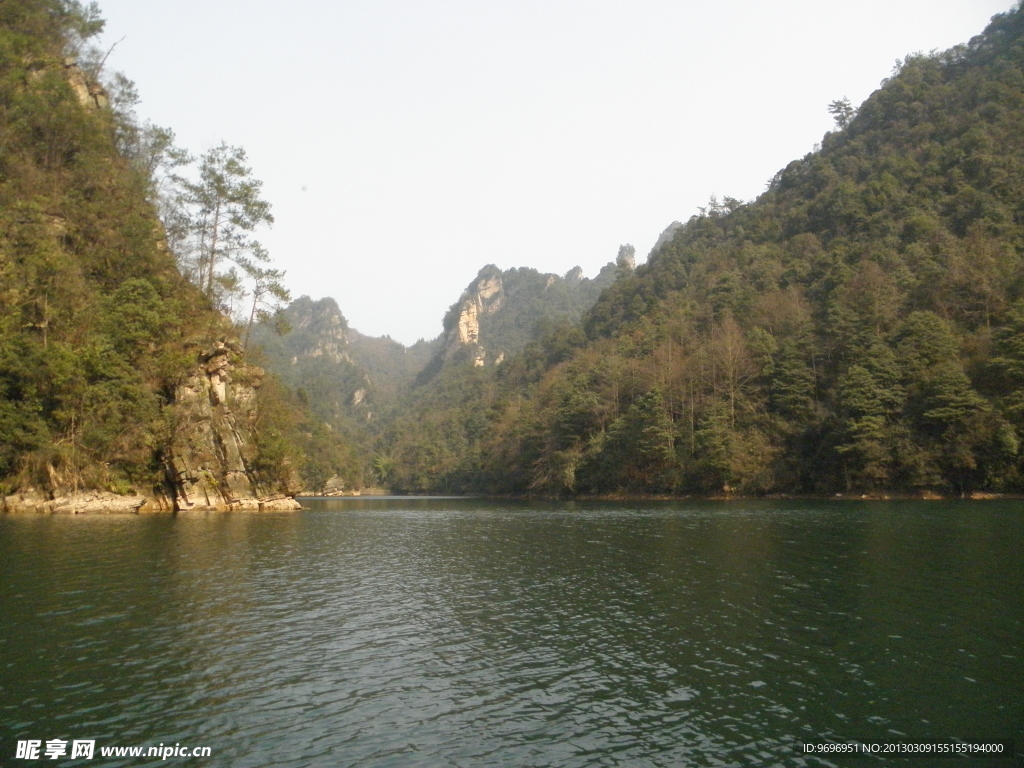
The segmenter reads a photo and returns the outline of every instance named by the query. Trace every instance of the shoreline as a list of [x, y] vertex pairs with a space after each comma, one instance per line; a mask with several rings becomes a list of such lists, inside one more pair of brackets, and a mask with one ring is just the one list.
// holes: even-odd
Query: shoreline
[[148, 497], [139, 494], [123, 495], [105, 491], [83, 491], [79, 493], [52, 497], [37, 490], [0, 497], [0, 513], [7, 515], [156, 515], [195, 512], [276, 512], [301, 510], [302, 506], [292, 497], [281, 494], [237, 499], [225, 505], [194, 505], [188, 508], [176, 508], [169, 499]]
[[1024, 500], [1024, 494], [977, 492], [961, 496], [943, 496], [933, 492], [913, 494], [898, 493], [796, 494], [735, 495], [713, 494], [707, 495], [629, 494], [623, 493], [571, 496], [462, 494], [416, 495], [395, 493], [376, 488], [370, 490], [330, 494], [299, 493], [294, 496], [274, 495], [265, 497], [240, 499], [225, 505], [198, 505], [188, 508], [177, 509], [158, 500], [138, 495], [120, 495], [104, 491], [95, 491], [50, 498], [38, 492], [14, 494], [0, 497], [0, 515], [121, 515], [172, 514], [202, 512], [288, 512], [306, 509], [298, 499], [329, 500], [333, 499], [426, 500], [443, 499], [456, 500], [469, 499], [559, 502], [736, 502], [789, 500], [794, 501], [1005, 501]]
[[620, 493], [567, 496], [527, 494], [494, 494], [478, 493], [456, 494], [435, 494], [369, 493], [324, 494], [300, 493], [295, 498], [326, 499], [352, 498], [427, 499], [478, 499], [532, 501], [575, 501], [598, 502], [629, 501], [760, 501], [783, 500], [806, 501], [935, 501], [1024, 500], [1024, 494], [973, 492], [968, 495], [942, 495], [932, 492], [913, 494], [892, 492], [827, 494], [789, 494], [783, 493], [759, 495], [725, 494], [640, 494]]

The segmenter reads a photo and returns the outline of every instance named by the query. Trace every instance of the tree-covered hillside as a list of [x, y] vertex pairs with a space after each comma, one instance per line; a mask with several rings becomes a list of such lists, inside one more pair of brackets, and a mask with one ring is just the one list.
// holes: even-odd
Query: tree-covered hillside
[[[319, 491], [333, 478], [333, 488], [357, 489], [373, 482], [368, 464], [378, 423], [392, 412], [400, 393], [405, 390], [430, 359], [434, 346], [423, 341], [409, 349], [389, 339], [366, 337], [351, 328], [333, 298], [315, 300], [305, 295], [292, 302], [274, 320], [255, 325], [250, 342], [255, 355], [286, 385], [295, 399], [310, 413], [296, 436], [304, 448], [301, 472], [307, 490]], [[286, 330], [273, 328], [282, 321]]]
[[[334, 301], [302, 298], [275, 315], [289, 294], [254, 233], [274, 220], [240, 149], [221, 144], [203, 156], [194, 171], [170, 132], [137, 122], [130, 81], [102, 73], [102, 59], [87, 41], [103, 26], [93, 10], [71, 0], [0, 0], [0, 490], [147, 492], [159, 485], [215, 489], [233, 472], [250, 475], [253, 492], [289, 486], [295, 468], [312, 491], [336, 475], [348, 487], [382, 483], [403, 491], [570, 494], [661, 493], [968, 493], [1024, 490], [1024, 9], [1004, 13], [970, 43], [939, 54], [909, 56], [858, 110], [842, 100], [830, 106], [838, 124], [814, 152], [780, 170], [757, 201], [713, 200], [700, 215], [667, 230], [645, 264], [634, 270], [629, 246], [594, 279], [486, 266], [449, 311], [441, 338], [408, 348], [351, 331]], [[233, 431], [232, 396], [255, 437], [235, 455], [217, 442]], [[230, 456], [237, 470], [217, 472], [191, 465]], [[195, 438], [212, 417], [221, 420], [202, 452]], [[254, 360], [278, 374], [265, 378]]]
[[[260, 267], [267, 253], [245, 235], [257, 222], [270, 220], [268, 204], [258, 198], [259, 183], [249, 179], [243, 152], [224, 147], [225, 165], [239, 183], [249, 210], [212, 219], [203, 212], [199, 193], [217, 186], [201, 175], [180, 207], [161, 221], [162, 181], [188, 158], [173, 148], [171, 132], [139, 123], [133, 112], [134, 88], [124, 76], [103, 73], [103, 57], [89, 42], [104, 26], [95, 8], [70, 0], [0, 0], [0, 493], [30, 493], [33, 504], [99, 490], [160, 500], [156, 507], [193, 503], [196, 493], [215, 505], [252, 502], [293, 486], [293, 466], [303, 463], [302, 426], [309, 415], [292, 395], [245, 362], [237, 340], [243, 332], [224, 311], [228, 299], [258, 295], [259, 282], [280, 294], [276, 271]], [[238, 273], [221, 268], [230, 261], [256, 282], [244, 290]], [[217, 228], [212, 241], [195, 227], [214, 221]], [[181, 270], [189, 256], [198, 266], [195, 276]], [[203, 247], [187, 248], [189, 239], [202, 241]], [[263, 305], [252, 298], [252, 316]]]
[[598, 297], [629, 266], [624, 262], [621, 268], [608, 263], [595, 278], [586, 278], [578, 266], [562, 277], [527, 267], [503, 270], [493, 265], [485, 265], [445, 316], [442, 336], [423, 349], [435, 349], [434, 356], [413, 380], [398, 389], [398, 397], [374, 424], [372, 473], [378, 482], [402, 491], [426, 492], [435, 490], [454, 492], [476, 487], [491, 404], [495, 395], [495, 371], [501, 369], [506, 359], [553, 329], [574, 327]]
[[76, 4], [37, 0], [0, 1], [0, 480], [7, 485], [75, 486], [125, 488], [155, 479], [154, 450], [168, 430], [161, 407], [169, 386], [194, 363], [193, 346], [222, 330], [222, 320], [176, 270], [174, 259], [163, 246], [161, 225], [147, 200], [149, 178], [116, 148], [117, 114], [101, 107], [106, 96], [67, 55], [102, 26], [92, 13]]
[[478, 426], [477, 449], [456, 474], [464, 487], [481, 490], [556, 493], [976, 492], [1021, 490], [1024, 423], [1024, 13], [1019, 7], [994, 19], [983, 35], [945, 53], [909, 56], [857, 111], [833, 104], [838, 126], [814, 152], [784, 168], [755, 202], [716, 201], [682, 227], [637, 270], [609, 287], [585, 317], [581, 330], [564, 329], [499, 367], [497, 381], [460, 406]]
[[[563, 277], [529, 268], [499, 269], [492, 264], [484, 267], [448, 312], [441, 336], [406, 347], [386, 337], [370, 338], [351, 328], [334, 300], [300, 297], [276, 316], [254, 326], [250, 341], [254, 352], [287, 387], [297, 401], [308, 406], [311, 416], [297, 432], [305, 458], [300, 469], [309, 489], [317, 490], [333, 477], [332, 488], [381, 484], [405, 491], [462, 490], [473, 473], [465, 468], [478, 462], [483, 421], [473, 410], [485, 407], [494, 383], [493, 367], [554, 327], [572, 327], [617, 275], [632, 269], [632, 248], [625, 247], [621, 265], [609, 264], [593, 279], [584, 277], [578, 266]], [[326, 435], [341, 435], [348, 451], [333, 450], [320, 442]], [[275, 325], [287, 328], [284, 333], [275, 332]]]

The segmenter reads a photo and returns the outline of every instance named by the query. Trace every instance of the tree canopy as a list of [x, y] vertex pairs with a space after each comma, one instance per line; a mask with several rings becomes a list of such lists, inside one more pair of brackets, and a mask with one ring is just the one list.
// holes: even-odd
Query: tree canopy
[[815, 151], [781, 169], [757, 201], [715, 200], [658, 246], [645, 264], [633, 270], [622, 256], [618, 276], [581, 320], [581, 326], [553, 329], [487, 377], [476, 371], [450, 372], [424, 399], [423, 420], [409, 424], [397, 444], [409, 445], [406, 461], [426, 468], [406, 481], [409, 487], [521, 493], [967, 493], [1022, 490], [1021, 319], [1024, 308], [1024, 11], [1020, 7], [995, 17], [982, 35], [947, 52], [909, 56], [857, 110], [844, 98], [827, 105], [837, 124]]

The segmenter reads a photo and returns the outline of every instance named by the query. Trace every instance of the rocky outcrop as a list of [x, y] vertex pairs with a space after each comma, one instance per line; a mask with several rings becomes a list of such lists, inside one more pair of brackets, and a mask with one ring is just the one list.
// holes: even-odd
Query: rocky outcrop
[[292, 327], [290, 337], [293, 343], [293, 352], [292, 365], [296, 364], [300, 358], [317, 358], [322, 357], [334, 363], [352, 360], [348, 354], [349, 330], [347, 322], [333, 298], [314, 301], [307, 296], [303, 296], [293, 302], [287, 309], [287, 318]]
[[30, 81], [37, 81], [53, 70], [62, 70], [64, 78], [69, 85], [77, 101], [84, 107], [91, 110], [107, 109], [110, 105], [109, 96], [107, 92], [99, 82], [92, 78], [79, 66], [78, 61], [75, 57], [67, 57], [62, 60], [37, 60], [26, 62], [29, 67], [28, 77]]
[[78, 65], [75, 58], [67, 58], [64, 62], [65, 76], [79, 102], [84, 106], [90, 109], [103, 109], [109, 107], [109, 98], [104, 88], [97, 82], [88, 78], [85, 73]]
[[265, 486], [253, 470], [256, 448], [254, 430], [256, 415], [256, 392], [264, 375], [262, 370], [241, 363], [241, 350], [236, 342], [221, 341], [199, 356], [199, 363], [192, 375], [175, 388], [173, 402], [169, 404], [174, 435], [162, 455], [166, 478], [162, 489], [153, 489], [150, 494], [125, 496], [93, 490], [71, 493], [48, 493], [34, 487], [0, 500], [0, 511], [8, 513], [67, 514], [116, 514], [196, 510], [205, 511], [249, 510], [258, 511], [276, 511], [302, 509], [293, 497], [299, 486], [297, 474], [293, 472], [287, 488]]
[[620, 246], [616, 261], [616, 266], [621, 274], [629, 275], [635, 271], [636, 264], [635, 255], [635, 248], [630, 244], [626, 244]]
[[[341, 496], [346, 495], [346, 487], [343, 479], [336, 475], [327, 480], [322, 491], [322, 495], [327, 496]], [[353, 491], [349, 488], [348, 495], [352, 495]]]
[[458, 313], [446, 323], [445, 344], [444, 359], [449, 360], [461, 349], [468, 346], [473, 346], [473, 365], [482, 367], [486, 361], [486, 351], [480, 343], [480, 319], [482, 315], [494, 314], [501, 309], [505, 296], [501, 273], [493, 264], [483, 269], [463, 294], [456, 306], [452, 308]]
[[260, 347], [267, 366], [281, 382], [300, 394], [317, 420], [334, 426], [351, 417], [364, 421], [369, 419], [375, 403], [381, 373], [387, 376], [389, 372], [375, 371], [373, 382], [368, 371], [355, 361], [351, 347], [353, 339], [361, 339], [360, 334], [350, 328], [334, 299], [324, 298], [316, 301], [305, 295], [293, 301], [281, 314], [286, 330], [278, 334], [270, 324], [262, 323], [254, 326], [250, 347]]
[[630, 246], [627, 252], [620, 250], [620, 264], [608, 263], [594, 279], [587, 279], [578, 265], [562, 276], [526, 268], [502, 270], [493, 265], [485, 265], [445, 316], [441, 352], [427, 371], [439, 370], [445, 364], [469, 361], [475, 366], [496, 365], [507, 356], [519, 352], [532, 339], [540, 326], [577, 322], [594, 303], [602, 290], [613, 282], [616, 276], [632, 270], [636, 263]]
[[163, 489], [154, 489], [148, 494], [120, 495], [104, 491], [48, 492], [32, 488], [0, 500], [0, 511], [8, 513], [69, 514], [108, 514], [238, 510], [275, 511], [301, 509], [293, 497], [298, 487], [298, 478], [293, 476], [288, 488], [267, 487], [252, 469], [256, 453], [254, 430], [258, 388], [264, 375], [261, 369], [241, 363], [240, 349], [234, 341], [218, 343], [199, 357], [199, 363], [190, 376], [175, 389], [173, 402], [169, 405], [174, 436], [162, 455], [165, 472]]
[[[237, 364], [241, 350], [233, 343], [220, 342], [200, 357], [200, 364], [191, 377], [177, 387], [173, 404], [174, 438], [165, 458], [168, 485], [176, 510], [236, 510], [298, 509], [300, 505], [286, 494], [262, 488], [252, 468], [255, 457], [254, 425], [256, 417], [256, 394], [264, 372], [255, 367]], [[297, 481], [291, 484], [297, 490]]]
[[298, 495], [309, 497], [356, 497], [364, 495], [388, 495], [391, 491], [380, 488], [358, 488], [347, 485], [344, 479], [337, 475], [333, 475], [320, 488], [304, 490]]
[[54, 498], [37, 490], [31, 490], [5, 497], [0, 504], [3, 512], [10, 513], [62, 514], [126, 514], [139, 512], [149, 501], [146, 497], [119, 495], [107, 492], [87, 492], [58, 496]]

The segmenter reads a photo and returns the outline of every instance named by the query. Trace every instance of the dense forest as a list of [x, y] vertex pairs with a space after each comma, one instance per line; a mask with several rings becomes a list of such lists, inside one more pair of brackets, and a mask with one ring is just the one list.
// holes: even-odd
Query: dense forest
[[[286, 295], [261, 246], [248, 235], [271, 215], [238, 149], [220, 146], [203, 158], [190, 178], [174, 176], [195, 161], [173, 146], [173, 133], [137, 120], [133, 85], [121, 75], [103, 76], [103, 55], [90, 44], [103, 27], [96, 8], [68, 0], [0, 0], [0, 492], [31, 491], [51, 497], [94, 491], [172, 498], [198, 485], [227, 487], [231, 481], [248, 494], [266, 495], [294, 487], [293, 467], [302, 462], [302, 426], [308, 414], [287, 390], [247, 363], [242, 345], [246, 322], [265, 314], [268, 297]], [[175, 401], [196, 374], [223, 389], [222, 398], [204, 407], [219, 422], [212, 424]], [[182, 455], [198, 456], [200, 442], [215, 448], [210, 466], [183, 468]], [[259, 393], [254, 403], [224, 403], [245, 388]], [[220, 202], [231, 216], [210, 217], [209, 210]], [[242, 472], [244, 479], [225, 477], [225, 467]], [[189, 474], [188, 489], [178, 474]], [[230, 432], [231, 446], [219, 438]], [[174, 195], [166, 192], [177, 178]], [[240, 445], [244, 456], [231, 454]]]
[[944, 53], [909, 56], [858, 110], [843, 101], [832, 104], [837, 129], [824, 137], [821, 148], [781, 170], [757, 201], [713, 200], [632, 274], [624, 274], [602, 294], [580, 324], [556, 328], [488, 375], [478, 370], [451, 370], [423, 391], [410, 417], [392, 437], [393, 483], [410, 489], [543, 494], [892, 492], [956, 494], [1021, 490], [1024, 417], [1024, 13], [1019, 7], [994, 19], [983, 35]]
[[[117, 146], [122, 129], [113, 110], [99, 108], [107, 95], [89, 84], [68, 52], [101, 29], [101, 22], [83, 8], [67, 4], [4, 1], [0, 5], [0, 256], [0, 472], [9, 484], [84, 485], [121, 489], [153, 479], [153, 445], [167, 429], [160, 406], [165, 383], [184, 373], [191, 362], [189, 348], [197, 336], [216, 334], [223, 320], [182, 277], [162, 243], [161, 225], [147, 199], [149, 178]], [[76, 99], [73, 77], [87, 98]]]
[[406, 492], [566, 495], [835, 493], [940, 495], [1024, 492], [1024, 8], [996, 16], [983, 34], [947, 52], [908, 56], [858, 109], [841, 99], [830, 106], [837, 125], [813, 152], [781, 169], [757, 200], [714, 199], [687, 223], [671, 225], [639, 268], [629, 245], [594, 278], [485, 266], [445, 315], [442, 336], [409, 347], [354, 331], [333, 299], [292, 298], [256, 235], [274, 219], [241, 149], [222, 144], [196, 159], [174, 145], [173, 133], [138, 120], [132, 82], [104, 71], [104, 56], [89, 44], [103, 27], [95, 9], [69, 0], [0, 0], [0, 492], [42, 489], [52, 495], [87, 489], [146, 494], [170, 483], [185, 430], [180, 401], [198, 371], [209, 378], [214, 405], [228, 409], [219, 381], [251, 382], [254, 403], [238, 394], [252, 445], [241, 458], [260, 491], [340, 491], [375, 485]]
[[621, 264], [608, 263], [594, 279], [584, 277], [579, 266], [561, 276], [523, 267], [501, 270], [493, 265], [484, 266], [446, 313], [441, 336], [406, 347], [386, 337], [367, 337], [350, 327], [333, 298], [314, 301], [304, 295], [252, 330], [253, 352], [315, 417], [299, 434], [301, 441], [326, 432], [340, 437], [334, 450], [305, 450], [300, 472], [308, 490], [351, 491], [367, 485], [384, 485], [407, 491], [428, 492], [438, 483], [452, 484], [451, 473], [461, 473], [475, 442], [466, 435], [479, 433], [480, 421], [472, 410], [486, 407], [489, 396], [484, 394], [497, 366], [552, 327], [577, 324], [603, 290], [632, 265], [632, 250], [619, 255]]

